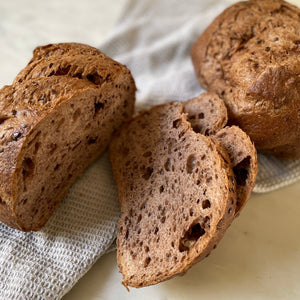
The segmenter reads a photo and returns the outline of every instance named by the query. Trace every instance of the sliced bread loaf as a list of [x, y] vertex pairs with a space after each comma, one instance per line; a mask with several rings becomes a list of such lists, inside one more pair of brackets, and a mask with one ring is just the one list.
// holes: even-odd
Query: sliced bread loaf
[[172, 102], [152, 109], [141, 114], [121, 129], [110, 145], [110, 155], [114, 174], [119, 191], [122, 214], [119, 224], [119, 231], [117, 240], [119, 269], [122, 273], [125, 286], [141, 287], [154, 284], [185, 272], [194, 264], [208, 255], [223, 236], [225, 231], [234, 218], [236, 206], [236, 183], [228, 154], [216, 139], [194, 132], [184, 112], [183, 104]]
[[[1, 175], [0, 198], [0, 220], [12, 227], [25, 231], [39, 230], [49, 218], [69, 187], [88, 165], [102, 153], [108, 144], [114, 131], [133, 114], [135, 95], [135, 86], [132, 76], [127, 68], [105, 56], [99, 50], [85, 45], [75, 44], [58, 44], [37, 48], [34, 52], [34, 56], [30, 63], [18, 76], [12, 86], [7, 86], [0, 90], [0, 161]], [[57, 70], [64, 70], [66, 63], [69, 70], [77, 69], [76, 73], [58, 72]], [[55, 73], [48, 72], [44, 67], [46, 61], [47, 67], [56, 69]], [[84, 66], [84, 70], [79, 68], [79, 65]], [[94, 69], [94, 73], [89, 72]]]

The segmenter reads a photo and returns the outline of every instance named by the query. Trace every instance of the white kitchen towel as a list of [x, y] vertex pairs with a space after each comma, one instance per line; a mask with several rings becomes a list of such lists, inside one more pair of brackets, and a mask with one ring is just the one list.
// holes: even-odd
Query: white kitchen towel
[[[87, 169], [83, 176], [78, 179], [47, 224], [40, 232], [23, 233], [0, 224], [0, 299], [59, 299], [86, 273], [96, 260], [108, 250], [115, 239], [120, 208], [117, 199], [117, 191], [113, 180], [108, 155], [104, 154], [100, 159]], [[106, 54], [127, 65], [135, 77], [138, 90], [137, 95], [137, 109], [173, 100], [183, 101], [202, 92], [195, 77], [189, 56], [191, 46], [198, 36], [217, 14], [233, 1], [169, 0], [129, 0], [118, 23], [105, 42], [99, 46]], [[255, 190], [259, 192], [266, 192], [296, 181], [300, 176], [300, 160], [289, 162], [280, 161], [266, 156], [259, 156], [259, 173]]]

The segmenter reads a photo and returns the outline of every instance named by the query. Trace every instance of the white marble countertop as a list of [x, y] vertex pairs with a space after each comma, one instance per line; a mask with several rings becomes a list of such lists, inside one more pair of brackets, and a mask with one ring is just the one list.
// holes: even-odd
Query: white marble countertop
[[[300, 181], [292, 185], [267, 194], [253, 194], [240, 217], [236, 219], [215, 251], [206, 259], [192, 268], [185, 276], [176, 278], [154, 286], [140, 289], [132, 289], [129, 293], [121, 284], [121, 275], [118, 271], [115, 252], [103, 256], [64, 298], [65, 300], [120, 299], [300, 299], [300, 220], [299, 216], [300, 208]], [[39, 45], [55, 42], [67, 42], [74, 41], [99, 46], [118, 17], [125, 2], [124, 0], [89, 0], [85, 1], [57, 0], [46, 1], [32, 0], [0, 1], [0, 85], [10, 84], [19, 70], [25, 66], [31, 57], [33, 48]], [[292, 2], [300, 4], [298, 0]]]

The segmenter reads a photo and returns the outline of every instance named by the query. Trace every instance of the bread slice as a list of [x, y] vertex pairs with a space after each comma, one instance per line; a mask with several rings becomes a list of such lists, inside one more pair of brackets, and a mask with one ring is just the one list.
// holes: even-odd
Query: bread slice
[[215, 248], [234, 218], [236, 207], [236, 183], [228, 154], [215, 138], [196, 133], [187, 119], [182, 103], [171, 102], [144, 112], [126, 125], [112, 141], [110, 145], [110, 154], [114, 176], [118, 187], [122, 213], [119, 223], [119, 231], [117, 239], [117, 255], [119, 267], [123, 275], [123, 282], [125, 286], [141, 287], [157, 283], [179, 274], [185, 273], [191, 266], [205, 257]]
[[230, 160], [232, 165], [235, 176], [237, 187], [237, 203], [236, 208], [235, 215], [238, 215], [248, 200], [252, 191], [254, 187], [255, 182], [258, 169], [257, 164], [257, 154], [254, 145], [246, 133], [236, 126], [232, 126], [230, 127], [226, 127], [217, 132], [213, 137], [218, 140], [221, 144], [226, 150], [229, 155]]
[[[10, 226], [25, 231], [39, 230], [47, 221], [70, 186], [86, 167], [104, 151], [108, 144], [114, 131], [133, 114], [135, 95], [136, 88], [132, 76], [127, 68], [105, 56], [98, 50], [88, 46], [75, 44], [58, 44], [44, 47], [40, 47], [35, 50], [33, 58], [27, 67], [20, 73], [12, 86], [7, 86], [0, 90], [0, 155], [1, 175], [0, 198], [0, 220]], [[83, 51], [80, 55], [86, 70], [96, 70], [92, 77], [84, 69], [81, 77], [78, 68], [75, 74], [49, 74], [43, 68], [45, 61], [51, 60], [56, 70], [63, 70], [66, 61], [71, 71], [80, 61], [76, 55], [70, 53]], [[65, 54], [61, 54], [67, 47], [70, 51]], [[56, 49], [53, 53], [45, 53], [50, 49]]]
[[196, 97], [191, 99], [184, 103], [184, 110], [188, 115], [188, 119], [192, 126], [194, 131], [206, 135], [211, 135], [216, 133], [226, 125], [228, 117], [227, 114], [227, 110], [223, 100], [219, 98], [217, 94], [211, 93], [203, 93]]
[[221, 143], [228, 153], [234, 172], [237, 185], [237, 205], [235, 214], [238, 214], [249, 198], [254, 186], [257, 172], [257, 156], [255, 147], [245, 132], [243, 132], [238, 126], [225, 127], [227, 120], [227, 111], [223, 100], [213, 93], [203, 93], [198, 96], [184, 103], [184, 110], [188, 115], [188, 120], [190, 121], [194, 131], [207, 135], [211, 135]]

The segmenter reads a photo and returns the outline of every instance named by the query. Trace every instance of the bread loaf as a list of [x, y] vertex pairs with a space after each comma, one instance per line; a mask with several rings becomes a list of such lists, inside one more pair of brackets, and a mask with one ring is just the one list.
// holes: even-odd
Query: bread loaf
[[[194, 131], [189, 120], [192, 120], [198, 132], [210, 132], [210, 124], [215, 125], [217, 116], [221, 114], [227, 119], [221, 104], [216, 107], [220, 111], [213, 113], [214, 105], [207, 111], [207, 105], [210, 95], [203, 95], [188, 102], [185, 107], [182, 103], [172, 102], [145, 111], [121, 128], [120, 132], [114, 137], [110, 145], [110, 155], [115, 179], [118, 187], [122, 213], [119, 223], [119, 230], [117, 241], [119, 270], [123, 275], [123, 282], [125, 286], [141, 287], [157, 283], [187, 271], [191, 266], [207, 256], [216, 246], [233, 220], [237, 212], [237, 186], [232, 164], [226, 148], [227, 142], [225, 136], [206, 136]], [[256, 159], [255, 152], [252, 158], [255, 165]], [[224, 124], [216, 131], [212, 130], [216, 135]], [[229, 136], [231, 131], [224, 129]], [[255, 169], [252, 174], [255, 180]]]
[[224, 100], [228, 110], [229, 124], [236, 124], [246, 132], [254, 142], [256, 147], [259, 151], [283, 158], [300, 158], [300, 63], [299, 59], [300, 47], [300, 9], [282, 0], [252, 0], [237, 3], [227, 9], [213, 21], [195, 43], [191, 51], [191, 55], [197, 77], [202, 87], [211, 92], [217, 93]]
[[39, 230], [47, 221], [70, 186], [86, 167], [104, 151], [108, 144], [114, 131], [126, 120], [131, 117], [134, 108], [135, 94], [135, 84], [130, 72], [127, 68], [107, 57], [96, 49], [85, 45], [73, 44], [56, 44], [37, 48], [29, 64], [16, 78], [13, 85], [4, 87], [0, 91], [0, 109], [1, 113], [0, 124], [0, 161], [1, 175], [0, 198], [0, 220], [13, 228], [25, 231]]

